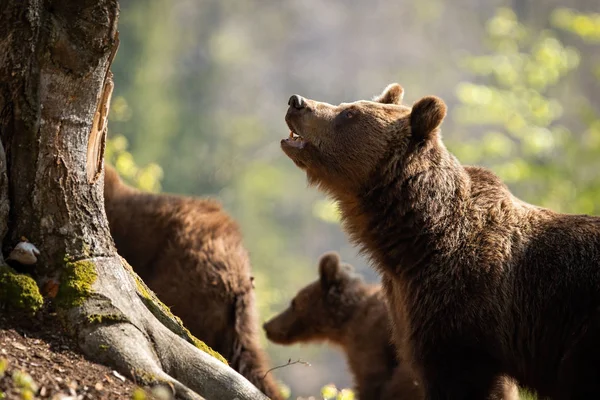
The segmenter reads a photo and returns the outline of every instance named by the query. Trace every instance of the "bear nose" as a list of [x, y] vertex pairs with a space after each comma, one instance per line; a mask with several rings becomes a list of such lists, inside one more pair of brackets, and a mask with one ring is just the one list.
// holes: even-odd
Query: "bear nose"
[[306, 105], [306, 101], [300, 96], [296, 94], [294, 94], [289, 98], [288, 105], [293, 107], [297, 109], [301, 109], [305, 107]]

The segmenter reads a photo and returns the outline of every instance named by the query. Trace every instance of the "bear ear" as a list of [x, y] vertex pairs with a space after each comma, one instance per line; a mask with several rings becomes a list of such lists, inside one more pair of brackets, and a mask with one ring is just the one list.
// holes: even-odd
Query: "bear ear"
[[319, 263], [319, 271], [321, 284], [324, 286], [328, 286], [332, 283], [337, 281], [340, 276], [340, 259], [339, 255], [335, 252], [329, 252], [321, 256]]
[[400, 84], [393, 83], [388, 85], [380, 95], [374, 97], [373, 101], [385, 104], [393, 104], [400, 105], [402, 102], [404, 94], [404, 90]]
[[443, 100], [435, 96], [426, 96], [415, 103], [412, 107], [410, 117], [411, 131], [414, 137], [420, 140], [427, 140], [441, 124], [445, 117], [447, 112], [446, 106]]

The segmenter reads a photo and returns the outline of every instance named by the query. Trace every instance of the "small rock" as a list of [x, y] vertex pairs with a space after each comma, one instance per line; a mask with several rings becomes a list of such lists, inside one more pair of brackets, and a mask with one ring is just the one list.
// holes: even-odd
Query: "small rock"
[[13, 342], [12, 345], [14, 347], [18, 349], [24, 351], [28, 349], [23, 345], [17, 342]]
[[104, 388], [102, 383], [101, 382], [97, 382], [94, 387], [96, 391], [102, 391], [103, 389]]
[[33, 356], [49, 361], [51, 361], [51, 359], [43, 353], [37, 352], [33, 354], [35, 355]]
[[124, 376], [117, 372], [118, 371], [113, 370], [112, 373], [113, 375], [119, 379], [124, 382], [127, 379]]

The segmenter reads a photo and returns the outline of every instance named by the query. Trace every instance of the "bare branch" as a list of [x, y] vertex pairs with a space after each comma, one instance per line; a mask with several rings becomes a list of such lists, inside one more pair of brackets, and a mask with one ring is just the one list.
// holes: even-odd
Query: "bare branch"
[[311, 364], [309, 363], [299, 359], [295, 361], [292, 362], [290, 358], [287, 363], [282, 365], [276, 366], [268, 370], [267, 370], [262, 379], [265, 379], [266, 377], [271, 371], [282, 368], [292, 365], [297, 364], [302, 364], [310, 368]]

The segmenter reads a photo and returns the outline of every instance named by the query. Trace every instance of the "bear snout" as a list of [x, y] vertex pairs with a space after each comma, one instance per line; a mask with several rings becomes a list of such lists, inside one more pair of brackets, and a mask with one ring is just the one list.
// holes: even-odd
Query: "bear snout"
[[288, 105], [296, 109], [301, 109], [306, 107], [306, 102], [305, 100], [302, 96], [295, 94], [290, 97], [288, 101]]
[[263, 324], [263, 329], [267, 338], [271, 341], [276, 343], [280, 343], [285, 342], [287, 338], [285, 332], [281, 330], [281, 326], [276, 325], [273, 320], [269, 320]]
[[273, 330], [271, 326], [272, 325], [271, 321], [268, 321], [264, 323], [262, 327], [265, 332], [267, 335], [268, 337], [272, 330]]

